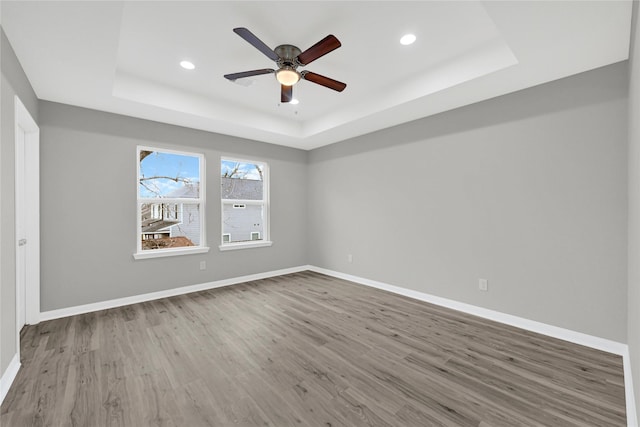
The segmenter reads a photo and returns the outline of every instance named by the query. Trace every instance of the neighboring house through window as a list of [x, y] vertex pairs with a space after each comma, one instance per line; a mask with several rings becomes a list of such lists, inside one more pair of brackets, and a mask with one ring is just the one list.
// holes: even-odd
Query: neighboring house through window
[[137, 253], [133, 256], [137, 259], [152, 257], [204, 252], [208, 251], [205, 245], [204, 228], [205, 195], [204, 190], [204, 158], [201, 154], [146, 147], [138, 147], [137, 154], [138, 169], [137, 226]]
[[221, 179], [222, 233], [220, 249], [224, 250], [271, 245], [269, 233], [269, 204], [268, 200], [269, 187], [268, 183], [269, 175], [268, 165], [264, 162], [226, 158], [221, 158]]

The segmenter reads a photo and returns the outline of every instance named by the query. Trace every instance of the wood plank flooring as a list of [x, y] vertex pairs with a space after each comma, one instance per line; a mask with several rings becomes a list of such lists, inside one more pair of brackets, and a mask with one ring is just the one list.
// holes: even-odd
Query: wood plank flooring
[[618, 356], [553, 339], [375, 289], [310, 272], [304, 272], [41, 323], [23, 329], [21, 352], [23, 365], [2, 406], [0, 423], [3, 427], [42, 426], [277, 426], [482, 426], [626, 426], [622, 359]]

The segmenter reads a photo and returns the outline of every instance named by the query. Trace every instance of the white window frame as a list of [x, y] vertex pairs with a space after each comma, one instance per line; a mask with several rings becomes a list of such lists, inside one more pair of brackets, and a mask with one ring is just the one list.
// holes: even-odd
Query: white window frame
[[[219, 250], [224, 251], [272, 246], [272, 242], [270, 239], [270, 210], [269, 191], [270, 175], [269, 166], [267, 161], [242, 159], [226, 156], [221, 156], [218, 164], [221, 169], [222, 161], [227, 161], [254, 164], [259, 164], [263, 166], [262, 176], [263, 188], [263, 200], [221, 199], [221, 203], [220, 207], [221, 211], [221, 233]], [[252, 205], [258, 205], [263, 206], [263, 228], [262, 232], [263, 240], [226, 243], [222, 242], [222, 230], [224, 230], [224, 204], [244, 204], [245, 206]], [[219, 169], [219, 176], [223, 175]]]
[[[137, 220], [136, 233], [136, 251], [133, 255], [135, 260], [163, 257], [207, 253], [210, 249], [206, 244], [206, 226], [205, 228], [206, 194], [205, 184], [206, 178], [205, 159], [204, 154], [200, 153], [175, 150], [161, 147], [137, 146], [136, 153], [136, 216]], [[200, 178], [199, 187], [199, 198], [140, 198], [140, 183], [139, 185], [140, 169], [140, 151], [149, 151], [158, 152], [195, 157], [199, 159]], [[200, 240], [200, 245], [187, 247], [149, 250], [143, 251], [142, 248], [141, 236], [142, 232], [141, 209], [143, 204], [156, 202], [166, 204], [199, 204]]]

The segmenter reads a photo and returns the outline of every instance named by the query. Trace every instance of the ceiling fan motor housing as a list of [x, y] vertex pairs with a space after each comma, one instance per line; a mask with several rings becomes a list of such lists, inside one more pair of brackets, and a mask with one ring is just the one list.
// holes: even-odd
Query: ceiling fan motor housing
[[275, 47], [274, 51], [280, 58], [277, 62], [280, 67], [284, 66], [288, 66], [293, 68], [297, 68], [300, 64], [296, 60], [297, 56], [300, 55], [301, 51], [298, 47], [291, 45], [286, 44]]

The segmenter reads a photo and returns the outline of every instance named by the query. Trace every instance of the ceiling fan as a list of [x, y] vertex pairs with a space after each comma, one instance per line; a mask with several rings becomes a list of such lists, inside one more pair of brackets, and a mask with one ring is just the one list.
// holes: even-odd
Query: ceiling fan
[[340, 92], [346, 88], [346, 84], [306, 70], [298, 71], [297, 68], [307, 65], [341, 46], [340, 42], [334, 35], [329, 35], [303, 52], [298, 47], [286, 44], [278, 46], [272, 50], [256, 36], [246, 28], [241, 27], [232, 29], [237, 34], [277, 64], [277, 70], [267, 68], [223, 75], [231, 81], [252, 76], [275, 73], [275, 77], [281, 85], [281, 103], [290, 103], [293, 98], [293, 87], [299, 80], [303, 79]]

